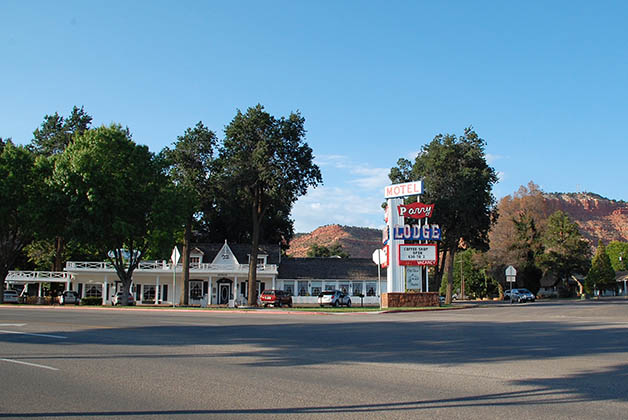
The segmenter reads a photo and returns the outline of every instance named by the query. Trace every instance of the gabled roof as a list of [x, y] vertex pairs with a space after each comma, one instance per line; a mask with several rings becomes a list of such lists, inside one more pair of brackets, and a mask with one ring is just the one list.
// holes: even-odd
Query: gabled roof
[[[201, 243], [192, 245], [203, 252], [203, 263], [212, 263], [224, 247], [225, 243]], [[240, 264], [248, 264], [251, 248], [251, 244], [243, 244], [227, 243], [228, 247], [235, 258]], [[260, 257], [262, 255], [267, 255], [267, 264], [279, 264], [279, 260], [280, 248], [278, 244], [261, 244], [258, 248]]]
[[[378, 277], [377, 265], [370, 259], [366, 258], [283, 258], [279, 267], [278, 279], [303, 279], [324, 280], [328, 279], [369, 280], [377, 281]], [[386, 271], [384, 268], [381, 272], [381, 278], [386, 280]]]

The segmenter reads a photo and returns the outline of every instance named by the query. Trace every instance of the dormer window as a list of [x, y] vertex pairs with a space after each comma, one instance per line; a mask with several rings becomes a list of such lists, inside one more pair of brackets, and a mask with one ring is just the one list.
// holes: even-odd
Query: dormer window
[[190, 267], [193, 268], [199, 268], [200, 266], [201, 261], [201, 257], [199, 256], [191, 256], [190, 259]]
[[[267, 255], [258, 255], [257, 258], [257, 266], [262, 266], [266, 265], [267, 261]], [[250, 254], [248, 255], [249, 261], [250, 264]]]

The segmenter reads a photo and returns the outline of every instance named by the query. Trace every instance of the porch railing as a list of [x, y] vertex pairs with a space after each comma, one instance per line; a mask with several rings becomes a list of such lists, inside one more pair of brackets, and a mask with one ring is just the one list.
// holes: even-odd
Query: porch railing
[[[250, 265], [246, 264], [238, 264], [233, 266], [205, 263], [194, 263], [190, 265], [190, 271], [195, 272], [220, 272], [236, 270], [237, 271], [248, 271]], [[115, 271], [114, 266], [109, 262], [91, 262], [69, 261], [66, 264], [66, 271], [91, 271], [98, 270]], [[150, 261], [140, 262], [137, 271], [150, 270], [152, 271], [157, 270], [172, 271], [172, 264], [163, 259], [159, 261]], [[257, 264], [257, 271], [277, 271], [278, 266], [274, 264]], [[177, 264], [176, 269], [177, 272], [182, 271], [182, 264]]]
[[9, 271], [9, 272], [6, 278], [7, 281], [40, 281], [44, 280], [51, 281], [60, 281], [65, 282], [69, 281], [71, 277], [70, 273], [66, 272], [40, 271]]

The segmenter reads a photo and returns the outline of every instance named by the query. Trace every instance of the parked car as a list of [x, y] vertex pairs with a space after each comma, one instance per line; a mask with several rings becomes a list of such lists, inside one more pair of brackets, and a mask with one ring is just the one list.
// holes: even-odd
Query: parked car
[[346, 294], [340, 291], [337, 290], [325, 291], [318, 295], [318, 302], [321, 307], [328, 305], [336, 307], [343, 305], [350, 307], [351, 305], [351, 301], [350, 297]]
[[265, 307], [272, 305], [275, 307], [280, 307], [286, 305], [292, 308], [292, 297], [288, 294], [282, 290], [264, 290], [260, 296], [260, 300], [261, 304]]
[[504, 293], [504, 300], [511, 300], [512, 297], [512, 302], [522, 303], [523, 302], [535, 302], [535, 297], [528, 289], [523, 288], [519, 289], [506, 290]]
[[58, 301], [59, 299], [59, 304], [63, 305], [66, 304], [73, 304], [78, 305], [80, 302], [80, 298], [77, 292], [73, 291], [64, 291], [60, 297], [59, 295]]
[[[122, 298], [123, 292], [118, 292], [114, 297], [112, 300], [112, 306], [122, 305]], [[135, 299], [134, 299], [132, 294], [128, 292], [127, 297], [127, 305], [135, 305]]]
[[520, 289], [516, 289], [517, 291], [517, 295], [514, 299], [518, 302], [533, 302], [535, 301], [535, 297], [528, 289], [522, 288]]
[[14, 290], [5, 290], [3, 294], [4, 299], [4, 303], [18, 303], [18, 292]]

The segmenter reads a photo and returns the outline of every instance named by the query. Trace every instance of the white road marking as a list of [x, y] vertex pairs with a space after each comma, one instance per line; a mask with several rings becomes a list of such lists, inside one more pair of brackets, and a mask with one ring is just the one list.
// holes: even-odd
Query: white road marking
[[45, 337], [50, 338], [54, 338], [64, 339], [68, 338], [64, 336], [52, 335], [48, 334], [32, 333], [16, 331], [0, 330], [0, 333], [10, 334], [14, 334], [27, 335]]
[[47, 369], [55, 371], [58, 371], [59, 369], [52, 367], [49, 366], [32, 363], [15, 360], [9, 359], [0, 358], [0, 361], [2, 361], [19, 364], [35, 367]]
[[14, 326], [15, 327], [21, 327], [27, 324], [21, 323], [23, 324], [21, 324], [20, 324], [0, 323], [0, 327]]

